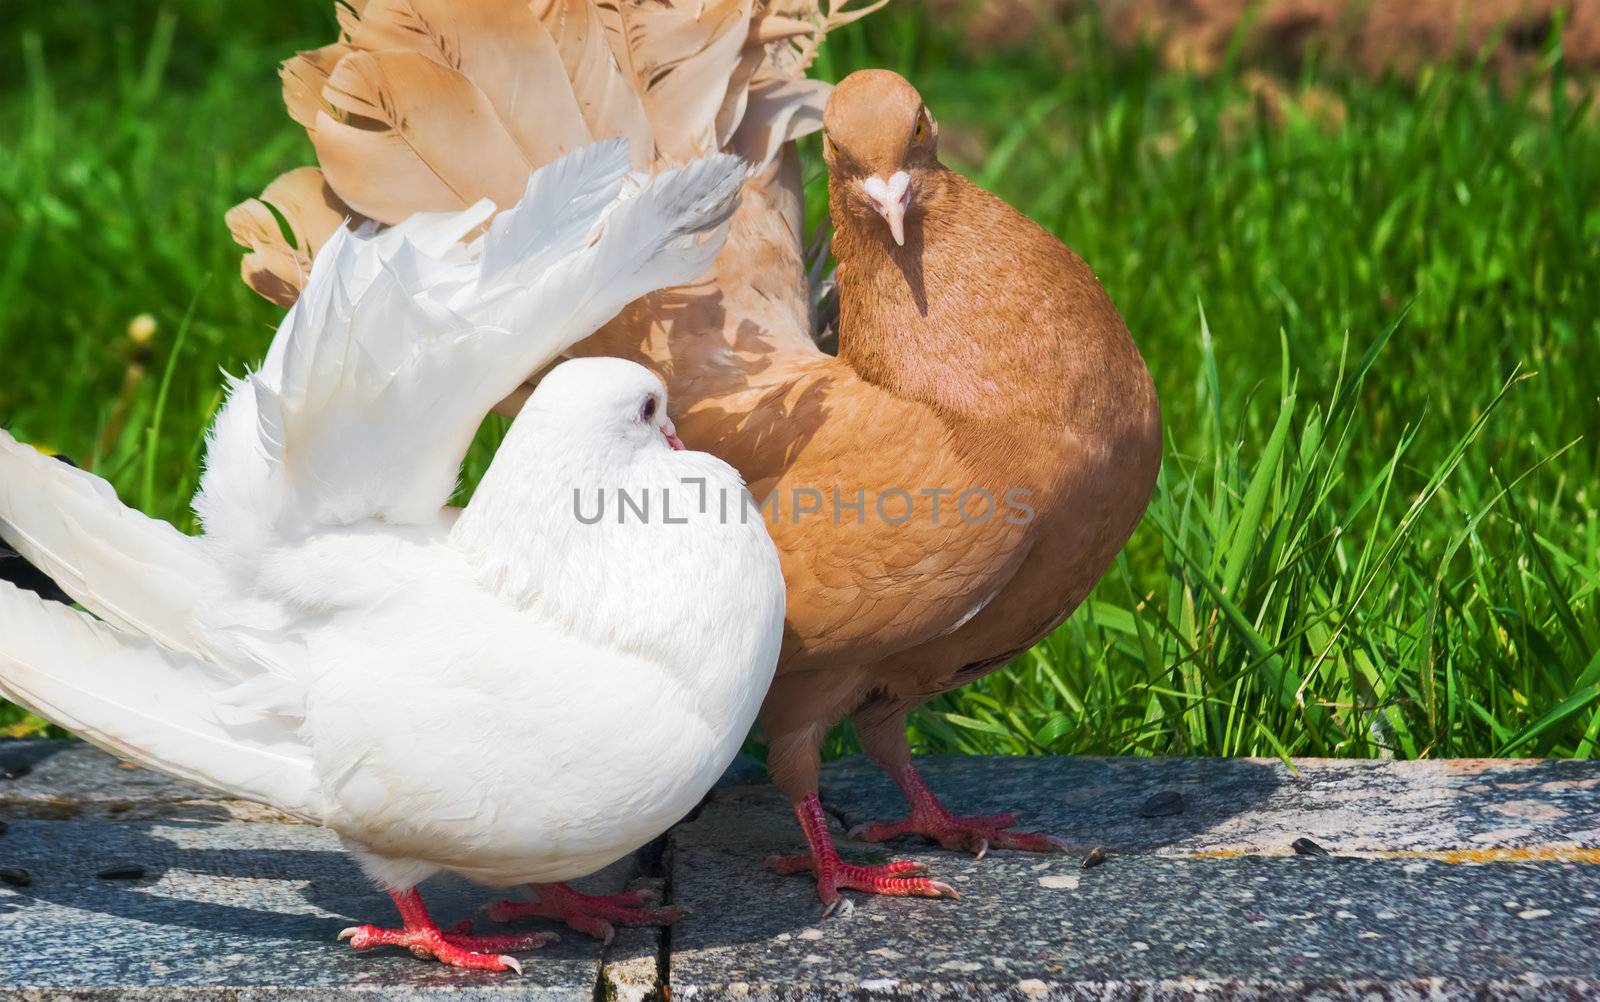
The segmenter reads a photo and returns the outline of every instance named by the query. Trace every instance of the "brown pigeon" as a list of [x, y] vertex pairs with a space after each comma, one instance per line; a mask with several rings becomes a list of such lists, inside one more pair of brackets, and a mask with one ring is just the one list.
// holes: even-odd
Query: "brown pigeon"
[[[709, 334], [664, 323], [638, 354], [670, 374], [683, 408], [681, 435], [733, 463], [761, 498], [782, 558], [789, 598], [785, 651], [762, 712], [772, 778], [793, 802], [811, 854], [772, 861], [781, 871], [811, 869], [830, 911], [843, 887], [884, 894], [956, 895], [903, 862], [867, 868], [843, 863], [834, 849], [817, 796], [819, 745], [830, 726], [850, 716], [868, 754], [890, 773], [912, 804], [909, 819], [857, 828], [855, 838], [876, 841], [912, 833], [982, 854], [990, 847], [1050, 851], [1061, 844], [1048, 836], [1013, 832], [1014, 816], [956, 817], [939, 803], [911, 764], [905, 715], [923, 702], [1002, 666], [1054, 629], [1083, 600], [1128, 538], [1145, 510], [1160, 463], [1160, 410], [1147, 369], [1109, 297], [1083, 261], [1041, 227], [937, 161], [937, 128], [913, 86], [892, 72], [863, 71], [841, 81], [827, 103], [824, 130], [839, 301], [839, 352], [828, 358], [791, 331], [745, 324]], [[610, 353], [633, 347], [613, 330], [598, 334], [585, 349]], [[766, 286], [794, 273], [794, 258], [753, 276]]]
[[909, 820], [862, 829], [863, 839], [920, 833], [952, 848], [1056, 849], [1051, 837], [1012, 832], [1012, 816], [952, 817], [922, 782], [910, 762], [904, 716], [924, 701], [1003, 665], [1058, 625], [1088, 593], [1144, 513], [1159, 462], [1159, 411], [1149, 375], [1115, 308], [1084, 262], [1027, 218], [937, 162], [937, 129], [912, 86], [890, 72], [855, 73], [827, 98], [825, 127], [840, 309], [838, 357], [817, 348], [814, 290], [804, 261], [801, 174], [790, 140], [819, 126], [826, 87], [801, 76], [825, 30], [866, 11], [794, 0], [599, 4], [565, 0], [525, 7], [519, 0], [374, 0], [342, 14], [343, 40], [285, 65], [285, 92], [294, 116], [310, 128], [323, 165], [288, 174], [264, 193], [300, 239], [289, 246], [259, 201], [237, 207], [229, 220], [246, 246], [245, 278], [270, 298], [290, 303], [327, 220], [354, 211], [382, 222], [491, 197], [539, 162], [590, 138], [628, 134], [642, 168], [723, 147], [756, 164], [720, 259], [703, 282], [640, 299], [577, 351], [638, 359], [665, 379], [680, 435], [691, 447], [714, 452], [741, 470], [779, 548], [789, 592], [784, 654], [762, 714], [773, 780], [791, 798], [812, 852], [773, 861], [780, 870], [811, 869], [829, 911], [845, 888], [895, 895], [955, 895], [905, 862], [869, 868], [842, 863], [829, 837], [817, 794], [820, 743], [831, 725], [852, 717], [868, 753], [893, 774], [913, 805]]

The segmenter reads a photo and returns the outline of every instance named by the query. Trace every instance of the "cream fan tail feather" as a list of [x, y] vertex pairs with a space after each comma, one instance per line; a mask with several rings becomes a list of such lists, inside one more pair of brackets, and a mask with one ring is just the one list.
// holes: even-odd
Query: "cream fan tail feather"
[[[375, 0], [340, 7], [341, 41], [290, 59], [281, 70], [290, 115], [307, 129], [318, 152], [328, 197], [304, 198], [311, 177], [240, 204], [228, 217], [233, 237], [250, 250], [242, 270], [246, 282], [272, 301], [289, 306], [309, 275], [308, 263], [328, 236], [328, 211], [395, 223], [418, 211], [457, 211], [484, 197], [507, 209], [531, 169], [585, 142], [623, 136], [630, 142], [636, 168], [654, 168], [716, 151], [735, 152], [761, 167], [774, 161], [787, 143], [818, 128], [828, 87], [803, 77], [826, 33], [880, 7], [885, 0], [853, 6], [846, 0], [676, 0], [666, 3], [631, 0]], [[281, 234], [269, 206], [287, 222], [292, 240]]]

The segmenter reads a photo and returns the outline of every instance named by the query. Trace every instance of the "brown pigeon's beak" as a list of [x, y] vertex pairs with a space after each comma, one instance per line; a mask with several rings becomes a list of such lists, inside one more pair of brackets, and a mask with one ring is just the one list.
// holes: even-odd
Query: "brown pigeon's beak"
[[669, 445], [673, 450], [680, 451], [685, 451], [686, 447], [676, 434], [676, 430], [673, 422], [669, 419], [662, 426], [662, 432]]
[[909, 174], [904, 171], [896, 171], [887, 181], [877, 176], [868, 177], [862, 184], [863, 189], [874, 208], [883, 218], [889, 227], [891, 235], [898, 246], [904, 246], [904, 219], [911, 199]]

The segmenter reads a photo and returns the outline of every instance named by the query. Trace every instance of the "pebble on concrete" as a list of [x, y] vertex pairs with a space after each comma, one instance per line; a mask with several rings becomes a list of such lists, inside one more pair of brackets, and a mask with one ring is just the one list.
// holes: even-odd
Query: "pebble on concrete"
[[1139, 816], [1147, 818], [1157, 818], [1183, 814], [1186, 808], [1183, 796], [1175, 791], [1162, 791], [1153, 795], [1143, 802], [1137, 812]]

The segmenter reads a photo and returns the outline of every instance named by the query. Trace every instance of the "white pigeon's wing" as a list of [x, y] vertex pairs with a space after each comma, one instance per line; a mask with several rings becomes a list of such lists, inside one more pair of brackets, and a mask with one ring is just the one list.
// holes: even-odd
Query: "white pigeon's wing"
[[49, 458], [0, 430], [0, 537], [86, 608], [117, 626], [151, 637], [168, 648], [205, 656], [208, 642], [193, 618], [193, 609], [220, 590], [221, 574], [197, 540], [122, 504], [104, 479]]
[[712, 156], [640, 181], [632, 195], [623, 193], [629, 163], [625, 143], [613, 141], [584, 148], [533, 173], [521, 201], [495, 218], [485, 234], [461, 251], [455, 239], [482, 224], [494, 210], [487, 202], [461, 213], [423, 216], [382, 232], [340, 232], [319, 253], [309, 283], [279, 331], [263, 369], [235, 385], [213, 431], [197, 509], [210, 536], [240, 555], [256, 552], [271, 534], [378, 519], [390, 524], [419, 524], [435, 519], [456, 485], [461, 459], [483, 417], [496, 402], [638, 297], [657, 289], [691, 281], [706, 271], [722, 244], [721, 228], [734, 209], [746, 169], [735, 157]]
[[173, 776], [262, 803], [312, 821], [321, 820], [320, 796], [310, 751], [296, 736], [296, 723], [285, 718], [259, 717], [226, 704], [218, 697], [231, 684], [205, 662], [113, 628], [78, 611], [0, 581], [0, 694], [63, 726], [109, 752]]

